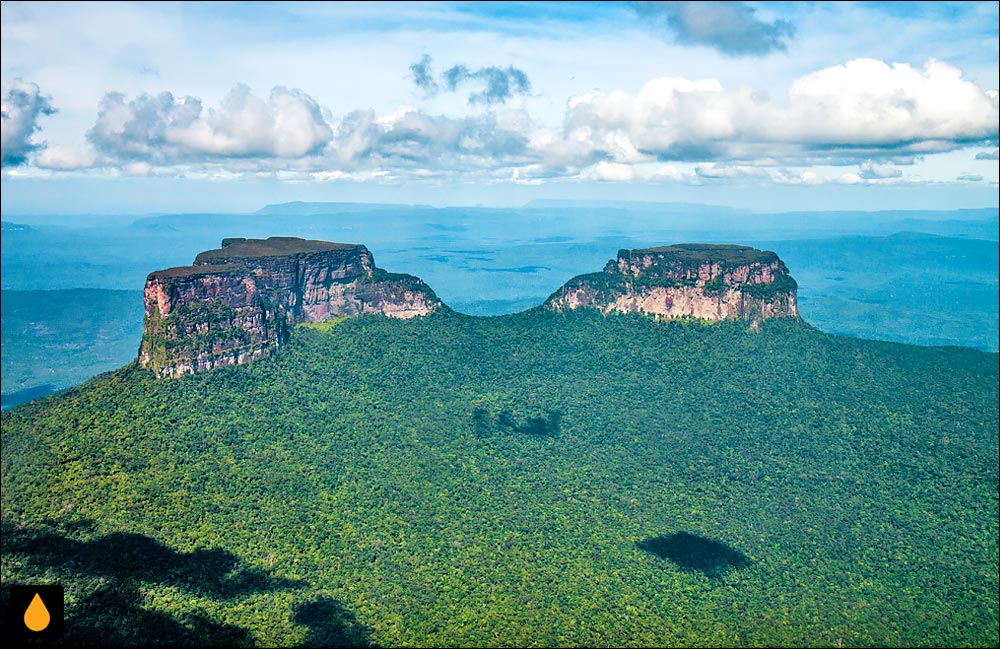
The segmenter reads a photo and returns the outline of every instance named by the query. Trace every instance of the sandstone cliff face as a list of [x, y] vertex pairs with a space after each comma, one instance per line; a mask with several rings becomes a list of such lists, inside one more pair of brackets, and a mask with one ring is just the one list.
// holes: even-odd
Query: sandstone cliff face
[[145, 327], [139, 354], [140, 364], [153, 370], [159, 376], [173, 376], [251, 361], [269, 354], [287, 341], [290, 327], [301, 322], [317, 322], [333, 317], [379, 312], [390, 317], [407, 318], [429, 314], [443, 305], [430, 288], [415, 276], [391, 274], [377, 268], [369, 250], [361, 245], [331, 243], [276, 236], [265, 240], [224, 239], [222, 248], [197, 255], [194, 265], [157, 271], [148, 276], [145, 288]]
[[665, 317], [691, 317], [711, 320], [742, 319], [756, 324], [765, 318], [797, 316], [796, 293], [797, 285], [782, 261], [774, 253], [741, 246], [694, 244], [680, 244], [658, 248], [619, 251], [617, 259], [609, 261], [603, 272], [577, 276], [546, 300], [545, 307], [555, 310], [593, 307], [604, 313], [619, 312], [636, 312]]

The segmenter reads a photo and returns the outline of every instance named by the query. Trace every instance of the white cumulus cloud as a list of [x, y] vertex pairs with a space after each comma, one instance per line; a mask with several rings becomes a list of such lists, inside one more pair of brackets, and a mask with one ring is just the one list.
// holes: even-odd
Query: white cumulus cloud
[[580, 178], [587, 180], [618, 182], [627, 182], [635, 179], [636, 174], [632, 166], [624, 164], [605, 161], [601, 161], [596, 164], [581, 171]]
[[889, 164], [882, 164], [871, 161], [866, 161], [860, 165], [860, 173], [858, 174], [861, 179], [870, 180], [878, 179], [897, 178], [902, 177], [902, 171]]
[[431, 166], [437, 169], [451, 169], [470, 172], [526, 160], [528, 140], [525, 131], [528, 127], [526, 116], [518, 111], [509, 111], [459, 118], [429, 114], [410, 107], [404, 107], [388, 115], [380, 117], [372, 110], [358, 110], [347, 114], [336, 127], [333, 140], [329, 148], [329, 157], [346, 167], [383, 166], [387, 165], [415, 170]]
[[66, 171], [92, 168], [98, 163], [98, 157], [93, 148], [85, 145], [76, 146], [59, 144], [47, 145], [36, 155], [34, 161], [35, 165], [41, 168], [53, 170]]
[[204, 111], [200, 99], [189, 97], [176, 99], [167, 91], [156, 96], [142, 95], [129, 102], [121, 93], [107, 93], [101, 103], [97, 121], [87, 136], [99, 151], [113, 158], [145, 160], [160, 163], [186, 162], [231, 157], [262, 157], [297, 158], [317, 152], [331, 139], [332, 132], [316, 102], [302, 91], [277, 87], [272, 90], [267, 100], [256, 97], [245, 85], [239, 84], [229, 92], [218, 107]]
[[18, 166], [26, 162], [28, 154], [43, 146], [32, 141], [32, 137], [39, 127], [37, 122], [40, 116], [55, 112], [47, 97], [43, 96], [37, 84], [16, 79], [4, 86], [0, 103], [0, 167]]
[[780, 104], [746, 86], [727, 90], [715, 79], [691, 80], [673, 77], [650, 80], [636, 93], [620, 91], [590, 93], [570, 100], [561, 138], [536, 139], [536, 145], [554, 159], [590, 164], [597, 158], [628, 164], [653, 159], [698, 161], [763, 160], [772, 162], [825, 159], [831, 165], [866, 159], [946, 151], [997, 139], [1000, 117], [996, 91], [985, 91], [963, 78], [960, 69], [932, 59], [920, 70], [904, 64], [890, 64], [870, 59], [859, 59], [803, 76], [790, 86], [787, 102]]
[[958, 145], [997, 137], [999, 113], [996, 92], [985, 92], [972, 82], [963, 79], [961, 70], [949, 64], [931, 59], [921, 71], [906, 64], [891, 64], [871, 59], [856, 59], [843, 65], [830, 67], [800, 78], [789, 88], [788, 122], [772, 124], [771, 134], [821, 146], [868, 145], [922, 152], [954, 148]]

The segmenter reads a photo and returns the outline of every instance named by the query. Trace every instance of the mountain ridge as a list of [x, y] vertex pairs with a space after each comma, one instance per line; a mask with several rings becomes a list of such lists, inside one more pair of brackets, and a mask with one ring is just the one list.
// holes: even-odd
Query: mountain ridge
[[[287, 342], [289, 326], [364, 313], [376, 313], [403, 319], [426, 315], [446, 306], [420, 278], [390, 273], [376, 267], [371, 253], [364, 245], [274, 236], [267, 239], [225, 238], [220, 248], [198, 253], [192, 265], [150, 272], [144, 289], [145, 321], [138, 361], [159, 376], [174, 376], [252, 361], [272, 353]], [[775, 253], [743, 246], [720, 244], [676, 244], [665, 246], [619, 251], [617, 259], [608, 262], [603, 272], [574, 277], [541, 306], [551, 310], [595, 308], [605, 314], [615, 311], [669, 317], [692, 317], [710, 320], [743, 319], [758, 327], [763, 318], [797, 317], [795, 281]]]

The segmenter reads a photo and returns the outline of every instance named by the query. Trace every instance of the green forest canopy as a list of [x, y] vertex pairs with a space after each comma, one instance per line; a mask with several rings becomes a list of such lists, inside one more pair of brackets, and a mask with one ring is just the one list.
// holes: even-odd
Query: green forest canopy
[[929, 348], [829, 336], [794, 318], [766, 321], [757, 333], [742, 323], [656, 322], [634, 314], [604, 317], [590, 310], [556, 313], [536, 309], [512, 316], [477, 318], [446, 312], [404, 321], [369, 315], [295, 329], [289, 345], [272, 358], [175, 380], [156, 380], [136, 364], [2, 414], [3, 591], [18, 583], [63, 583], [67, 593], [67, 642], [170, 643], [283, 646], [304, 644], [533, 646], [808, 645], [997, 645], [998, 634], [998, 355], [957, 348]]

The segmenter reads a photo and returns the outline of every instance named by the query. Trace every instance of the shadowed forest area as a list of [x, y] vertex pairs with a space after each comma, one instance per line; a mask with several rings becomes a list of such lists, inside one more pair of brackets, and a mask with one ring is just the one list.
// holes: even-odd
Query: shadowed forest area
[[[149, 537], [134, 533], [114, 532], [101, 536], [95, 535], [93, 522], [79, 517], [60, 524], [25, 528], [4, 519], [2, 529], [4, 561], [16, 563], [20, 569], [18, 579], [4, 579], [2, 590], [2, 625], [10, 624], [9, 598], [10, 586], [55, 582], [66, 590], [65, 633], [59, 644], [65, 646], [254, 646], [258, 644], [250, 631], [237, 625], [221, 622], [197, 611], [171, 612], [168, 597], [166, 606], [152, 593], [164, 589], [191, 597], [212, 600], [240, 600], [256, 594], [304, 588], [308, 584], [269, 575], [265, 570], [246, 567], [233, 553], [218, 548], [179, 552]], [[320, 597], [295, 605], [293, 621], [307, 629], [303, 646], [368, 646], [369, 631], [357, 625], [353, 615], [332, 599]]]
[[742, 569], [750, 565], [752, 561], [742, 553], [719, 541], [684, 532], [679, 532], [671, 535], [649, 538], [637, 543], [637, 547], [662, 559], [668, 560], [685, 570], [698, 571], [712, 578], [720, 578], [730, 571]]

